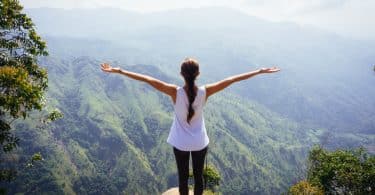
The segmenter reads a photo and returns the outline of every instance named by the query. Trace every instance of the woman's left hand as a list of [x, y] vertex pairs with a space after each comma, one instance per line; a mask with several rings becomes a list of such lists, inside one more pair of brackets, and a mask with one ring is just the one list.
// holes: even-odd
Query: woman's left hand
[[274, 73], [280, 71], [280, 69], [275, 67], [271, 67], [273, 68], [263, 68], [259, 69], [259, 73]]
[[102, 71], [111, 73], [116, 72], [118, 73], [120, 70], [120, 68], [118, 67], [115, 68], [110, 66], [108, 63], [102, 63], [101, 65], [101, 69]]

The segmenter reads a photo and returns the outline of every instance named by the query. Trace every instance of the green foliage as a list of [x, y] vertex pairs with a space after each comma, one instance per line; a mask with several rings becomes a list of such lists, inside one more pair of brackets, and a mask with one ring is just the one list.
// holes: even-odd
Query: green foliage
[[[211, 164], [210, 165], [204, 166], [203, 176], [206, 188], [210, 190], [211, 191], [217, 191], [217, 189], [216, 189], [220, 184], [221, 177], [219, 172], [215, 166]], [[191, 171], [189, 171], [189, 179], [192, 180], [193, 178], [193, 172]]]
[[31, 158], [29, 163], [27, 163], [26, 167], [31, 168], [29, 167], [33, 167], [35, 162], [42, 161], [43, 159], [43, 158], [40, 152], [33, 154]]
[[28, 73], [24, 68], [18, 67], [2, 66], [0, 69], [0, 78], [1, 88], [3, 92], [0, 97], [0, 104], [1, 102], [3, 112], [8, 111], [11, 117], [16, 118], [21, 116], [25, 119], [27, 112], [34, 108], [41, 109], [40, 99], [42, 98], [42, 91], [37, 84], [35, 86], [29, 78]]
[[17, 0], [2, 0], [0, 4], [0, 116], [1, 126], [6, 128], [1, 128], [0, 139], [3, 150], [7, 152], [11, 151], [17, 144], [16, 140], [12, 138], [12, 134], [9, 133], [10, 127], [10, 123], [9, 119], [13, 120], [21, 117], [26, 118], [29, 112], [34, 109], [42, 110], [42, 96], [47, 87], [47, 71], [36, 64], [37, 57], [43, 55], [47, 55], [46, 49], [46, 45], [37, 34], [34, 25], [31, 20], [26, 14], [22, 13], [22, 7]]
[[213, 165], [209, 165], [206, 167], [205, 165], [203, 175], [205, 183], [206, 183], [207, 188], [208, 188], [213, 191], [217, 190], [214, 188], [220, 185], [219, 184], [221, 179], [221, 177], [219, 171]]
[[64, 116], [62, 112], [57, 109], [54, 110], [47, 115], [45, 120], [43, 121], [45, 122], [52, 121], [56, 121], [58, 119], [62, 118]]
[[289, 195], [323, 195], [324, 193], [322, 190], [317, 187], [313, 186], [307, 181], [303, 181], [305, 180], [301, 181], [291, 187], [288, 192]]
[[[0, 180], [3, 181], [8, 181], [8, 182], [14, 179], [16, 174], [16, 171], [13, 169], [1, 169], [0, 172]], [[0, 188], [0, 190], [3, 190], [3, 188]]]
[[318, 146], [316, 146], [310, 151], [309, 158], [308, 181], [314, 185], [322, 188], [326, 193], [331, 194], [341, 193], [348, 194], [371, 194], [375, 188], [375, 155], [370, 155], [362, 148], [354, 150], [341, 150], [341, 149], [331, 152], [324, 149]]
[[10, 133], [11, 128], [9, 124], [6, 121], [0, 120], [0, 143], [2, 147], [3, 152], [7, 153], [8, 152], [9, 152], [14, 148], [16, 147], [19, 141], [19, 139], [14, 135]]
[[[47, 55], [46, 48], [46, 44], [37, 34], [34, 25], [31, 20], [26, 14], [22, 13], [22, 7], [17, 0], [1, 0], [0, 3], [0, 146], [2, 150], [0, 153], [0, 163], [3, 164], [5, 154], [10, 152], [18, 146], [19, 138], [11, 132], [11, 123], [16, 119], [20, 117], [24, 119], [28, 117], [29, 113], [33, 110], [41, 110], [43, 106], [43, 95], [47, 87], [47, 74], [46, 70], [37, 65], [37, 57]], [[0, 175], [0, 181], [9, 181], [15, 177], [16, 169], [1, 166]], [[33, 156], [33, 161], [37, 159], [37, 156]]]
[[31, 159], [32, 162], [39, 161], [43, 160], [42, 155], [39, 153], [41, 152], [34, 154]]
[[214, 194], [218, 195], [221, 193], [216, 193], [210, 190], [206, 189], [203, 191], [203, 195], [216, 195]]

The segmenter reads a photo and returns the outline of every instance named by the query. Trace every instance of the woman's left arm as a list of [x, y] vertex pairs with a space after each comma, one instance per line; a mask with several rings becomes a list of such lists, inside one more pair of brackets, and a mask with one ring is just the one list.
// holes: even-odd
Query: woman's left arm
[[167, 83], [157, 79], [150, 76], [137, 73], [125, 70], [123, 70], [118, 67], [115, 68], [110, 66], [108, 63], [103, 63], [102, 65], [101, 63], [101, 68], [104, 72], [113, 73], [118, 73], [126, 76], [135, 80], [146, 82], [159, 91], [168, 95], [172, 98], [173, 102], [175, 102], [177, 90], [177, 86], [176, 85]]

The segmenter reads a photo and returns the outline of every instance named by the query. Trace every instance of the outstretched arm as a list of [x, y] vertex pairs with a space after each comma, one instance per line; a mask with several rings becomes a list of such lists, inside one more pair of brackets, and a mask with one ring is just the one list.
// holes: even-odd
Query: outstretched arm
[[145, 82], [149, 84], [159, 91], [168, 95], [172, 98], [172, 99], [174, 103], [176, 99], [177, 87], [176, 85], [167, 83], [157, 79], [150, 76], [137, 73], [125, 70], [123, 70], [118, 67], [115, 68], [110, 66], [108, 63], [103, 63], [102, 65], [101, 63], [101, 68], [104, 72], [113, 73], [118, 73], [124, 75], [128, 77], [136, 80]]
[[224, 89], [230, 85], [236, 82], [242, 81], [252, 77], [259, 74], [266, 73], [274, 73], [280, 71], [280, 69], [279, 69], [275, 67], [271, 68], [263, 68], [253, 71], [229, 77], [218, 82], [206, 85], [206, 99], [210, 96]]

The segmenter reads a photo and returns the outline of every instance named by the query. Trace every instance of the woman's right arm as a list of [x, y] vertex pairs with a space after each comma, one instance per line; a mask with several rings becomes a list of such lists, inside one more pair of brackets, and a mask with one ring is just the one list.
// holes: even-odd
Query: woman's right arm
[[129, 71], [120, 69], [118, 66], [117, 68], [111, 67], [108, 63], [105, 63], [101, 64], [101, 69], [106, 72], [111, 73], [117, 73], [126, 76], [135, 80], [141, 81], [147, 83], [159, 91], [170, 96], [174, 104], [176, 100], [177, 88], [177, 86], [176, 85], [167, 83], [147, 75], [142, 74]]
[[256, 75], [264, 73], [274, 73], [279, 71], [281, 70], [275, 67], [274, 67], [272, 68], [263, 68], [253, 71], [245, 73], [232, 76], [215, 83], [209, 84], [205, 86], [206, 88], [206, 99], [210, 96], [224, 89], [233, 83], [248, 79]]

